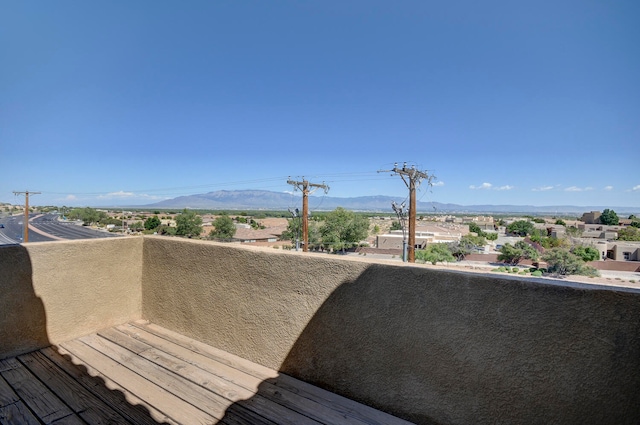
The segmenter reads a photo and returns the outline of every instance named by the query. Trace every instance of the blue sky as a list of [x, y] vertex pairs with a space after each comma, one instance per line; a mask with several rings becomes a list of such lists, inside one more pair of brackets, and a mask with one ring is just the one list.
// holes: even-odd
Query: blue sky
[[401, 177], [376, 172], [406, 161], [437, 177], [434, 187], [421, 186], [419, 200], [465, 204], [640, 206], [640, 24], [639, 1], [410, 1], [112, 1], [106, 2], [54, 1], [17, 2], [1, 0], [0, 9], [0, 202], [23, 203], [11, 191], [41, 191], [31, 203], [76, 206], [145, 204], [172, 197], [224, 189], [262, 189], [288, 192], [287, 176], [330, 185], [330, 196], [407, 195]]

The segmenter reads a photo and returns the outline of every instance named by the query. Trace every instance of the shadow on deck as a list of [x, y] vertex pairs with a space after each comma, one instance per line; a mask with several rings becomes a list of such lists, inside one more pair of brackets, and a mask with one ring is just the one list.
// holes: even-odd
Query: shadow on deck
[[0, 361], [0, 422], [20, 424], [99, 424], [103, 423], [124, 424], [354, 424], [407, 424], [407, 422], [285, 375], [144, 321], [138, 321], [107, 329], [61, 344]]

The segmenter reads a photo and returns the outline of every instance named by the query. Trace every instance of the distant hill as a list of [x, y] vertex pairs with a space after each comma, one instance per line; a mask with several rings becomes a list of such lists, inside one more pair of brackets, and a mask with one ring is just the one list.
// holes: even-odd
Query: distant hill
[[[222, 190], [203, 194], [183, 196], [143, 206], [149, 208], [172, 209], [185, 209], [252, 210], [278, 210], [285, 211], [289, 208], [300, 207], [300, 194], [293, 196], [289, 193], [260, 190]], [[638, 208], [603, 206], [568, 206], [494, 205], [470, 205], [446, 204], [435, 202], [417, 202], [417, 213], [477, 213], [486, 214], [490, 213], [571, 214], [580, 215], [584, 212], [593, 211], [601, 211], [607, 208], [613, 209], [620, 214], [631, 213], [638, 213]], [[392, 212], [391, 207], [392, 200], [398, 203], [406, 199], [402, 197], [378, 196], [368, 196], [344, 198], [312, 195], [308, 198], [311, 211], [329, 211], [339, 207], [357, 211], [382, 212]]]

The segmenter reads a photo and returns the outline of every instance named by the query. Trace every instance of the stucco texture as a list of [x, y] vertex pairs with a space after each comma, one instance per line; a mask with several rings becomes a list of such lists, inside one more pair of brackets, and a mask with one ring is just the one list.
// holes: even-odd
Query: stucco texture
[[114, 238], [106, 240], [93, 240], [47, 243], [32, 243], [25, 245], [0, 247], [0, 337], [0, 359], [72, 339], [93, 332], [98, 329], [118, 324], [141, 317], [142, 238]]
[[255, 249], [197, 241], [178, 241], [155, 237], [144, 239], [143, 316], [148, 320], [417, 423], [427, 424], [512, 423], [543, 424], [638, 424], [640, 420], [640, 292], [632, 289], [610, 288], [581, 284], [556, 284], [541, 280], [510, 278], [427, 269], [418, 266], [381, 264], [335, 257]]
[[110, 326], [141, 318], [420, 424], [640, 424], [640, 290], [573, 283], [437, 270], [416, 265], [377, 263], [367, 260], [153, 236], [149, 237], [31, 244], [0, 247], [0, 358], [58, 343]]

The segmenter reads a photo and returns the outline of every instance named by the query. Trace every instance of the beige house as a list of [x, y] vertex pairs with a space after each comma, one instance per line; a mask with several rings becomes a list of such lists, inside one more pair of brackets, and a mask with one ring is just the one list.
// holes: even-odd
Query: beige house
[[619, 261], [640, 261], [640, 243], [622, 242], [617, 242], [614, 244], [609, 244], [607, 252], [607, 258]]
[[[417, 227], [415, 235], [416, 244], [415, 248], [422, 249], [430, 244], [437, 243], [445, 243], [459, 241], [461, 237], [469, 233], [468, 225], [456, 224], [439, 224], [437, 225], [426, 225]], [[403, 232], [400, 230], [394, 230], [376, 237], [376, 244], [377, 248], [394, 249], [402, 249], [403, 245]]]
[[599, 219], [601, 215], [601, 211], [592, 211], [587, 213], [583, 213], [581, 220], [582, 221], [586, 224], [599, 224], [600, 220]]
[[[603, 241], [599, 241], [595, 243], [586, 243], [594, 247], [599, 251], [601, 260], [608, 259], [606, 260], [623, 261], [640, 261], [640, 242], [615, 241], [611, 242]], [[585, 242], [584, 238], [582, 242]]]

